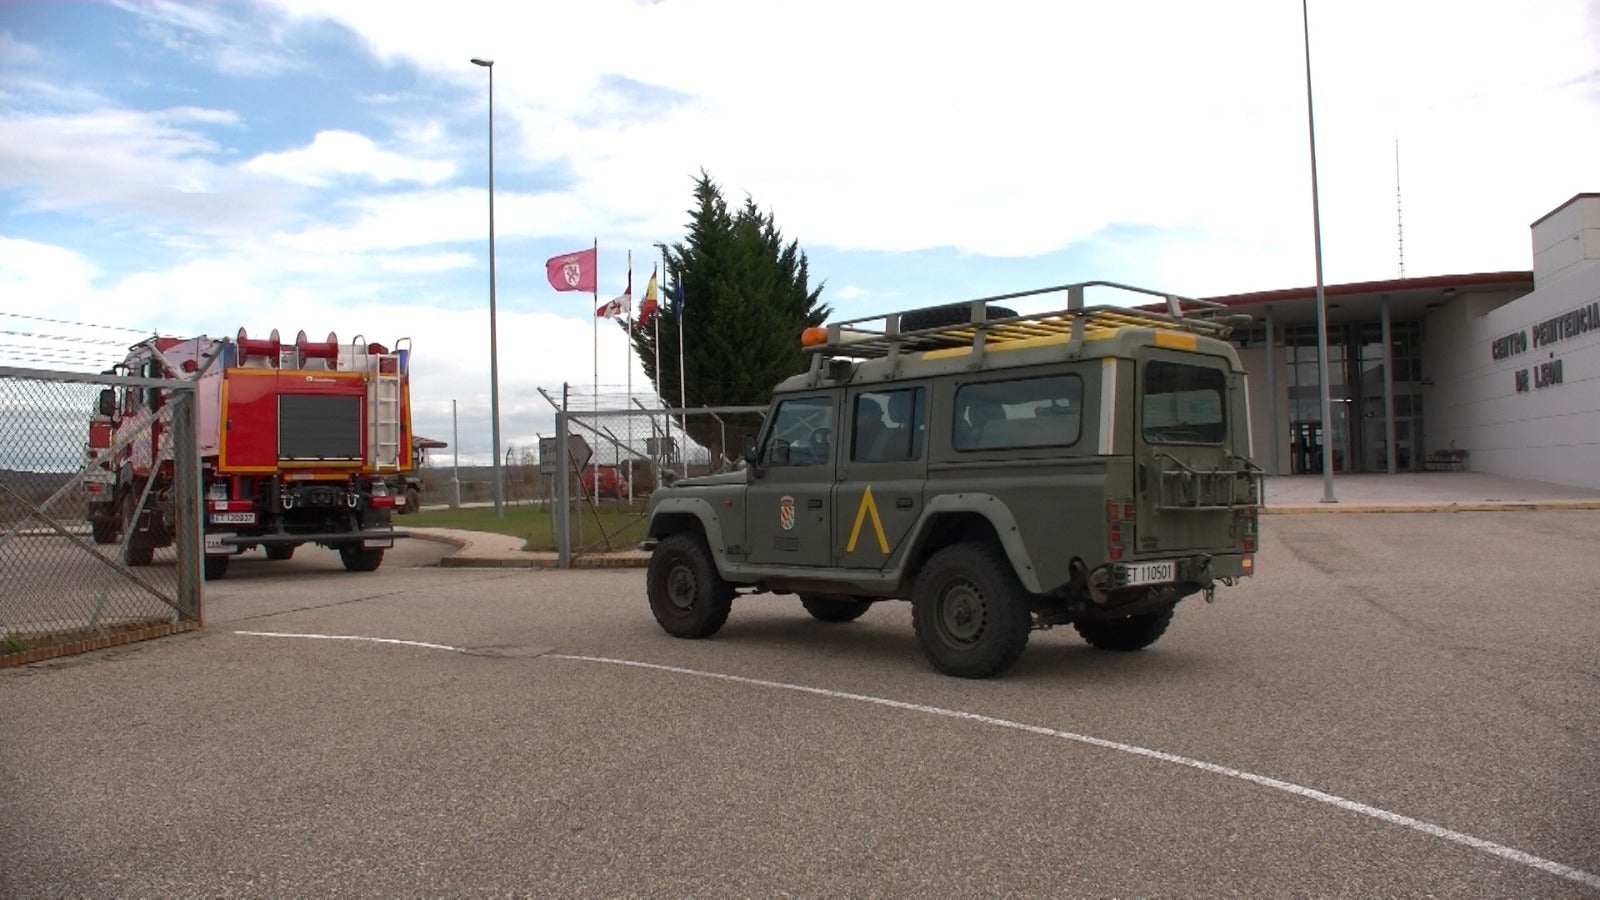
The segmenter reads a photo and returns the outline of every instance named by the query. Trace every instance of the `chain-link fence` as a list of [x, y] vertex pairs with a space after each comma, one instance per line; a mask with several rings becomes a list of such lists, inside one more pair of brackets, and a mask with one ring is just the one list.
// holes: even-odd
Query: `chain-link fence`
[[647, 497], [660, 486], [682, 478], [729, 471], [742, 465], [741, 450], [745, 437], [757, 435], [766, 409], [757, 405], [685, 409], [662, 406], [656, 398], [626, 394], [583, 394], [567, 386], [560, 396], [540, 391], [556, 410], [556, 436], [540, 441], [539, 470], [553, 506], [553, 527], [562, 566], [574, 556], [629, 550], [645, 535]]
[[201, 602], [198, 455], [170, 449], [195, 447], [196, 386], [190, 381], [68, 373], [0, 367], [0, 427], [10, 438], [0, 446], [0, 665], [13, 665], [189, 630], [201, 623]]

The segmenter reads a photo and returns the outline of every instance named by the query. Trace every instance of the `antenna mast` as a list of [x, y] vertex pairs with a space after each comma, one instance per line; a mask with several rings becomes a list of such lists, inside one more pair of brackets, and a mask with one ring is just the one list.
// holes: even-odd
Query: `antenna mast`
[[1395, 138], [1396, 199], [1399, 279], [1405, 279], [1404, 252], [1403, 213], [1402, 206], [1400, 173], [1400, 155], [1398, 138]]

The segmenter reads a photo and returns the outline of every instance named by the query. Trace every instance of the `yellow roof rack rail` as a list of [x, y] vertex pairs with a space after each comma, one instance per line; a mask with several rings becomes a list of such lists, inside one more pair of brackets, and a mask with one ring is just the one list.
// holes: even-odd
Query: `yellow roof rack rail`
[[[802, 340], [805, 351], [829, 357], [869, 359], [915, 352], [971, 348], [982, 354], [983, 348], [1018, 342], [1065, 338], [1074, 344], [1132, 326], [1225, 339], [1234, 326], [1251, 321], [1248, 315], [1232, 313], [1225, 305], [1112, 282], [1091, 281], [992, 296], [943, 306], [842, 321], [807, 330]], [[1085, 295], [1091, 287], [1156, 298], [1163, 310], [1122, 306], [1085, 304]], [[1006, 301], [1060, 293], [1066, 294], [1067, 307], [1047, 312], [1018, 314], [996, 305]]]

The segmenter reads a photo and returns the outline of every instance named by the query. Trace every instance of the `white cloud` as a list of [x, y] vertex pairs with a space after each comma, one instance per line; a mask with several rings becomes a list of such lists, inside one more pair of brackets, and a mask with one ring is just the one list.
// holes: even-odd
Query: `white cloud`
[[450, 178], [455, 172], [454, 165], [446, 161], [419, 159], [381, 149], [369, 138], [352, 132], [335, 130], [319, 132], [310, 145], [300, 149], [259, 155], [244, 164], [244, 170], [273, 175], [295, 183], [317, 186], [326, 185], [341, 177], [362, 176], [380, 184], [410, 182], [432, 185]]

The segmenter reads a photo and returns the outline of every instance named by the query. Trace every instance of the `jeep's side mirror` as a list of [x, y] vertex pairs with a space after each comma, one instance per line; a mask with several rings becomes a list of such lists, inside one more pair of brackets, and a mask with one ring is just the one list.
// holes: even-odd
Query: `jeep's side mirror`
[[759, 450], [755, 436], [747, 434], [742, 436], [741, 449], [741, 456], [748, 465], [755, 465], [759, 463]]
[[114, 414], [116, 409], [115, 400], [115, 391], [109, 387], [100, 391], [98, 397], [98, 411], [99, 415], [110, 417]]

